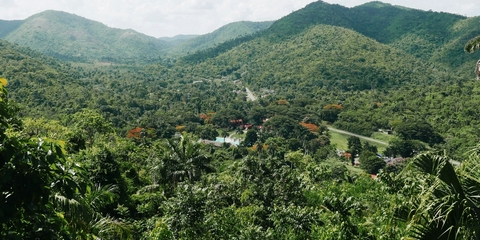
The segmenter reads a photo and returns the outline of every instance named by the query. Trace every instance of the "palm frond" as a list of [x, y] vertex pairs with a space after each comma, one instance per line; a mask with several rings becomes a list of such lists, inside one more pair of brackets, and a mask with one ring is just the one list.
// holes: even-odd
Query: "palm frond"
[[97, 234], [99, 238], [102, 238], [102, 236], [108, 237], [110, 239], [132, 239], [132, 231], [131, 227], [127, 224], [111, 217], [104, 217], [97, 219], [92, 225], [92, 227]]
[[152, 192], [160, 190], [160, 185], [158, 184], [151, 184], [153, 185], [148, 185], [142, 188], [137, 191], [137, 194], [146, 194], [144, 193]]
[[452, 187], [454, 191], [464, 197], [463, 188], [461, 184], [455, 169], [446, 156], [442, 155], [438, 155], [431, 153], [425, 153], [417, 156], [413, 162], [414, 165], [420, 172], [431, 175], [436, 178], [440, 180], [448, 186]]
[[412, 232], [412, 236], [416, 239], [423, 240], [433, 240], [431, 239], [440, 240], [445, 240], [456, 239], [455, 237], [451, 235], [451, 229], [445, 229], [445, 230], [441, 228], [436, 224], [432, 222], [431, 224], [424, 226], [426, 225], [417, 225], [413, 226], [411, 232]]
[[57, 208], [64, 212], [77, 212], [77, 209], [81, 208], [80, 203], [75, 199], [70, 199], [64, 196], [59, 193], [56, 193], [53, 198], [53, 202], [56, 208]]
[[99, 185], [95, 185], [97, 186], [89, 192], [85, 197], [86, 202], [90, 207], [96, 211], [98, 211], [100, 208], [113, 201], [113, 196], [116, 191], [117, 191], [117, 187], [114, 185], [107, 185], [103, 186]]
[[468, 173], [469, 169], [474, 169], [479, 164], [473, 164], [474, 168], [465, 168], [465, 166], [456, 169], [445, 155], [438, 155], [431, 153], [426, 153], [416, 157], [412, 163], [413, 167], [418, 173], [423, 174], [418, 176], [425, 176], [420, 193], [414, 197], [419, 201], [414, 200], [406, 209], [402, 209], [396, 214], [402, 219], [408, 221], [410, 234], [416, 239], [479, 239], [480, 228], [478, 224], [480, 217], [479, 201], [480, 186], [476, 171], [474, 171], [472, 176]]

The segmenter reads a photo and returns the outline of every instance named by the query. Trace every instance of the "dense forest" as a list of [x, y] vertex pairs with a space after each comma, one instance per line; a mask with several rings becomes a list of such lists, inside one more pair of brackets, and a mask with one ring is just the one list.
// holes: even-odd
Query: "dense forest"
[[[473, 70], [480, 53], [479, 17], [469, 18], [453, 14], [421, 11], [375, 2], [351, 8], [317, 1], [274, 22], [243, 22], [227, 25], [208, 35], [157, 39], [130, 30], [112, 29], [100, 23], [62, 12], [47, 11], [19, 21], [0, 21], [0, 239], [480, 239], [480, 151], [478, 143], [480, 139], [480, 87]], [[349, 131], [348, 135], [338, 134], [339, 130]]]

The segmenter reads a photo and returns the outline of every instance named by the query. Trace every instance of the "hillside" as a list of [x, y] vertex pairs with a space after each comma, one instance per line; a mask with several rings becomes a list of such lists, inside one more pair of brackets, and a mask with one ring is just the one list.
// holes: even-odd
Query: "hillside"
[[158, 59], [163, 50], [167, 47], [167, 43], [159, 40], [131, 30], [125, 30], [110, 28], [101, 23], [86, 19], [69, 13], [54, 11], [46, 11], [29, 17], [25, 20], [14, 30], [7, 34], [4, 38], [8, 41], [32, 48], [39, 51], [58, 58], [68, 60], [91, 61], [112, 61], [130, 59]]
[[207, 49], [236, 38], [253, 34], [264, 30], [268, 28], [273, 22], [269, 21], [263, 22], [254, 22], [242, 21], [228, 24], [218, 29], [211, 33], [203, 35], [190, 39], [179, 44], [177, 46], [170, 50], [170, 53], [177, 54], [181, 54], [192, 53], [196, 51]]
[[[73, 114], [86, 109], [93, 109], [100, 112], [112, 122], [114, 126], [125, 131], [131, 128], [140, 121], [158, 129], [159, 135], [170, 134], [174, 126], [187, 122], [199, 120], [198, 115], [199, 111], [205, 111], [219, 108], [239, 97], [237, 92], [240, 88], [229, 82], [203, 81], [186, 73], [184, 67], [168, 67], [158, 63], [150, 64], [118, 64], [112, 65], [100, 63], [93, 64], [64, 62], [25, 47], [21, 47], [0, 39], [0, 77], [8, 80], [9, 97], [19, 103], [21, 117], [45, 118], [61, 120], [68, 120]], [[195, 80], [202, 83], [191, 84]]]
[[211, 33], [204, 35], [181, 35], [169, 38], [155, 38], [142, 34], [130, 29], [126, 30], [111, 28], [101, 23], [68, 13], [49, 10], [32, 16], [24, 20], [6, 21], [0, 19], [0, 37], [8, 41], [31, 48], [57, 58], [72, 61], [91, 62], [95, 61], [106, 62], [122, 62], [156, 60], [168, 53], [176, 55], [206, 49], [238, 37], [252, 34], [268, 28], [272, 22], [240, 22], [232, 23], [222, 27]]
[[[471, 76], [465, 74], [467, 69], [471, 67], [479, 56], [478, 54], [465, 54], [463, 47], [467, 40], [479, 34], [480, 30], [479, 18], [468, 18], [453, 14], [418, 10], [377, 2], [373, 2], [351, 8], [319, 1], [310, 4], [303, 8], [286, 16], [275, 22], [267, 30], [260, 33], [255, 37], [266, 39], [272, 43], [281, 43], [296, 38], [307, 30], [319, 24], [341, 27], [355, 31], [380, 43], [386, 44], [394, 49], [400, 50], [426, 63], [440, 67], [464, 76]], [[215, 48], [198, 53], [185, 58], [192, 62], [204, 61], [209, 58], [214, 57], [246, 42], [253, 38], [247, 38], [219, 45]]]
[[308, 29], [301, 34], [284, 41], [278, 42], [267, 37], [260, 37], [244, 43], [218, 56], [197, 65], [196, 71], [206, 75], [219, 74], [236, 79], [242, 79], [255, 88], [269, 88], [277, 90], [291, 91], [298, 90], [309, 92], [325, 87], [331, 89], [360, 90], [392, 87], [414, 82], [426, 83], [432, 81], [431, 71], [425, 64], [404, 52], [400, 51], [371, 39], [349, 29], [325, 25], [318, 25]]
[[[480, 31], [478, 24], [469, 24], [468, 29], [460, 27], [467, 25], [463, 22], [472, 22], [473, 18], [467, 18], [463, 16], [441, 12], [424, 11], [389, 5], [378, 2], [374, 2], [353, 8], [350, 12], [354, 23], [353, 29], [380, 42], [385, 43], [395, 48], [400, 49], [420, 59], [441, 64], [452, 69], [457, 69], [460, 62], [471, 61], [475, 61], [475, 57], [467, 55], [463, 50], [463, 45], [471, 38], [477, 35]], [[452, 48], [457, 49], [452, 51]]]
[[82, 85], [78, 78], [73, 77], [78, 73], [72, 68], [52, 58], [27, 48], [21, 47], [0, 39], [0, 76], [8, 79], [9, 83], [8, 85], [10, 97], [20, 103], [22, 110], [30, 116], [53, 116], [86, 106], [81, 100], [89, 93]]
[[[404, 51], [413, 56], [431, 64], [439, 65], [461, 75], [472, 70], [470, 65], [478, 60], [479, 54], [465, 54], [463, 47], [466, 41], [477, 35], [480, 31], [480, 17], [467, 18], [463, 16], [441, 12], [426, 11], [397, 6], [376, 1], [368, 3], [352, 8], [348, 8], [335, 4], [330, 4], [319, 1], [313, 3], [274, 22], [270, 28], [260, 34], [276, 42], [291, 38], [309, 28], [318, 24], [322, 24], [342, 27], [356, 31], [379, 42]], [[226, 47], [219, 45], [220, 50]], [[245, 41], [237, 41], [238, 45]], [[234, 45], [230, 44], [229, 49]]]

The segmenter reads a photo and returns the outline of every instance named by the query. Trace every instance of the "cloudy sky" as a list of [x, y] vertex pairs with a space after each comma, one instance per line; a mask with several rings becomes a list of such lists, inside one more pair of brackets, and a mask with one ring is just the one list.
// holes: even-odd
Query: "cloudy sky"
[[[276, 20], [315, 1], [309, 0], [0, 0], [0, 19], [6, 20], [19, 19], [24, 19], [34, 14], [48, 9], [61, 10], [101, 22], [111, 27], [126, 29], [130, 28], [154, 37], [171, 36], [182, 34], [203, 34], [211, 32], [228, 23], [245, 20], [254, 21]], [[480, 0], [381, 0], [384, 2], [418, 9], [449, 12], [471, 17], [480, 15]], [[325, 0], [325, 2], [338, 4], [349, 7], [360, 5], [371, 0]]]

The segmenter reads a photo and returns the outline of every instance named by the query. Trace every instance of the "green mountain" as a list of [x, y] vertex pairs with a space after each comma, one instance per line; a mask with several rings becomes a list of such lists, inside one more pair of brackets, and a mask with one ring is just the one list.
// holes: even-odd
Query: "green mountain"
[[448, 13], [416, 10], [377, 2], [374, 2], [351, 9], [351, 15], [355, 24], [353, 29], [380, 42], [387, 44], [395, 48], [400, 49], [424, 61], [428, 61], [436, 64], [440, 64], [453, 70], [465, 71], [460, 66], [466, 62], [475, 61], [475, 57], [467, 54], [463, 51], [463, 47], [468, 40], [477, 35], [480, 31], [478, 24], [471, 24], [479, 21], [474, 18], [467, 18], [463, 16]]
[[130, 29], [126, 30], [111, 28], [101, 23], [68, 13], [50, 10], [32, 16], [24, 20], [6, 21], [0, 19], [0, 37], [8, 41], [37, 50], [60, 59], [79, 61], [97, 61], [120, 62], [158, 59], [167, 53], [180, 54], [206, 49], [238, 37], [252, 34], [268, 28], [273, 22], [240, 22], [232, 23], [222, 27], [211, 33], [202, 36], [194, 35], [179, 35], [174, 37], [156, 38], [142, 34]]
[[175, 54], [190, 53], [201, 50], [204, 50], [239, 37], [246, 36], [262, 31], [268, 28], [273, 22], [269, 21], [261, 22], [256, 22], [242, 21], [228, 24], [218, 29], [211, 33], [203, 35], [190, 39], [179, 44], [169, 51]]
[[[231, 75], [235, 79], [243, 77], [263, 86], [283, 85], [286, 81], [296, 85], [343, 86], [342, 88], [363, 89], [381, 86], [390, 86], [403, 82], [424, 82], [428, 79], [448, 79], [446, 73], [464, 77], [471, 77], [471, 70], [479, 54], [466, 54], [462, 49], [467, 40], [480, 33], [478, 18], [468, 18], [453, 14], [416, 10], [377, 2], [373, 2], [351, 8], [319, 1], [310, 4], [298, 11], [294, 12], [275, 22], [266, 30], [255, 35], [226, 42], [214, 48], [201, 51], [183, 58], [186, 62], [193, 63], [206, 62], [200, 67], [213, 70], [209, 74]], [[345, 29], [353, 32], [345, 35]], [[315, 33], [316, 37], [307, 37]]]
[[310, 92], [322, 87], [359, 90], [398, 86], [411, 82], [428, 82], [433, 80], [429, 67], [421, 61], [406, 53], [366, 37], [349, 29], [322, 24], [309, 28], [293, 38], [282, 41], [275, 41], [267, 37], [260, 37], [241, 44], [224, 53], [196, 65], [195, 71], [203, 72], [205, 76], [218, 74], [236, 79], [242, 79], [254, 87], [259, 88], [272, 88], [278, 90], [282, 89], [286, 91], [295, 90]]
[[[101, 23], [89, 20], [69, 13], [54, 11], [46, 11], [27, 18], [13, 30], [5, 34], [4, 38], [8, 41], [40, 51], [47, 54], [61, 59], [72, 60], [89, 61], [93, 60], [100, 61], [113, 61], [129, 59], [144, 59], [159, 58], [165, 48], [167, 48], [168, 44], [155, 38], [141, 34], [132, 30], [125, 30], [110, 28]], [[11, 22], [10, 25], [16, 25]]]

